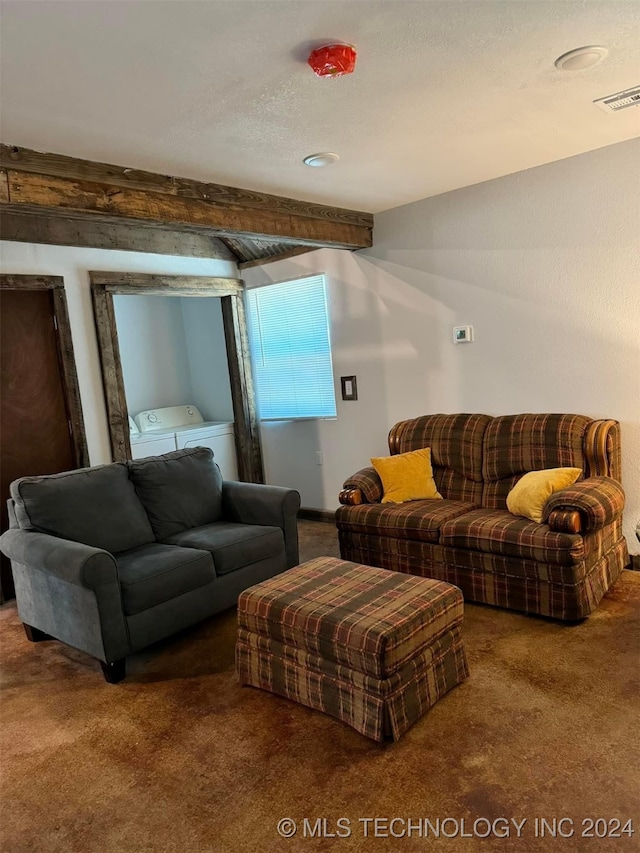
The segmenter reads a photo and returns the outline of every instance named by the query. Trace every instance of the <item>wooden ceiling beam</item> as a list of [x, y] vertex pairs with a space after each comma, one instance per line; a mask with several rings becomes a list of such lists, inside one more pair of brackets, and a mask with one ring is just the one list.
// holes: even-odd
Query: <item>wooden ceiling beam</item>
[[129, 221], [183, 230], [201, 231], [217, 237], [229, 236], [285, 242], [291, 245], [328, 246], [351, 249], [369, 247], [372, 242], [373, 215], [366, 213], [342, 209], [219, 185], [200, 182], [51, 154], [45, 154], [13, 146], [0, 145], [0, 204], [9, 205], [14, 212], [20, 211], [97, 217], [106, 222]]
[[0, 206], [0, 239], [8, 241], [138, 252], [180, 256], [238, 261], [237, 255], [219, 239], [204, 234], [123, 223], [106, 223], [96, 219], [70, 218], [54, 215], [16, 213]]
[[336, 248], [355, 249], [371, 246], [372, 241], [371, 230], [358, 226], [270, 211], [247, 210], [214, 206], [205, 201], [119, 187], [113, 185], [59, 178], [32, 173], [8, 171], [9, 207], [16, 212], [20, 210], [62, 215], [74, 212], [86, 216], [99, 217], [104, 222], [133, 221], [139, 224], [154, 224], [178, 230], [184, 227], [218, 237], [227, 236], [244, 237], [275, 241], [284, 241], [293, 245], [331, 246]]

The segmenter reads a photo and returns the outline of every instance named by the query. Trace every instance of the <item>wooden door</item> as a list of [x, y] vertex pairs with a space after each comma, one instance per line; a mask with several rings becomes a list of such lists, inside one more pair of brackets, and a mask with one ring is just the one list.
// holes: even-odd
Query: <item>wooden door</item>
[[[6, 501], [9, 496], [9, 484], [17, 477], [54, 473], [77, 467], [57, 329], [55, 324], [54, 293], [52, 289], [1, 289], [0, 294], [0, 429], [1, 433], [0, 470], [1, 490], [0, 525], [3, 532], [8, 526]], [[4, 599], [13, 597], [13, 583], [9, 562], [3, 555], [0, 570], [1, 591]]]

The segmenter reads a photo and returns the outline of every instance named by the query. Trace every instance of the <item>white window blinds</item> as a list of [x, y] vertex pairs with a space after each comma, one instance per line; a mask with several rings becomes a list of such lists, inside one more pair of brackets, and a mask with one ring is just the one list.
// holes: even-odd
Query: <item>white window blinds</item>
[[336, 417], [336, 409], [324, 274], [251, 289], [246, 292], [248, 328], [260, 419], [267, 420]]

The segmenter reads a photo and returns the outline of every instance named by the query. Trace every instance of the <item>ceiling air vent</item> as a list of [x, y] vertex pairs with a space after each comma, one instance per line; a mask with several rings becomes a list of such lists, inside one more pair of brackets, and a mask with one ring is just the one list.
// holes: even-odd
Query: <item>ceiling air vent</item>
[[594, 101], [593, 103], [603, 110], [608, 113], [617, 112], [631, 106], [640, 104], [640, 85], [636, 87], [619, 92]]

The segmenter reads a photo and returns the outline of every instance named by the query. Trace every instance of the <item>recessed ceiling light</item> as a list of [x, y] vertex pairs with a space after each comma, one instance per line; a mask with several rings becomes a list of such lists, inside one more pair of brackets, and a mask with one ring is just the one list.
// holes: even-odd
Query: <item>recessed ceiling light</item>
[[331, 152], [326, 152], [324, 153], [319, 153], [307, 156], [303, 161], [305, 165], [313, 167], [321, 167], [329, 165], [340, 159], [339, 155]]
[[575, 71], [585, 69], [593, 66], [602, 61], [608, 54], [608, 49], [603, 46], [586, 46], [569, 51], [555, 60], [555, 65], [558, 69], [566, 71]]

